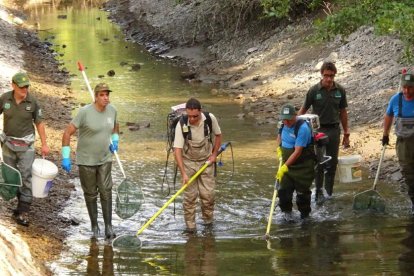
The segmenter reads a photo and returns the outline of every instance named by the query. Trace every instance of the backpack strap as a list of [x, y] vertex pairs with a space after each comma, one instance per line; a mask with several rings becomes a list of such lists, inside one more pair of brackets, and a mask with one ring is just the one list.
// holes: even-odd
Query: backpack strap
[[398, 106], [398, 117], [402, 118], [402, 101], [403, 93], [401, 92], [399, 93]]
[[[205, 115], [206, 119], [204, 122], [204, 135], [205, 137], [209, 136], [210, 137], [209, 139], [211, 143], [212, 139], [211, 135], [212, 127], [212, 120], [209, 112], [201, 112]], [[182, 132], [183, 134], [184, 140], [191, 140], [192, 138], [191, 132], [191, 128], [188, 124], [188, 132]], [[181, 129], [182, 127], [183, 129], [183, 125], [188, 123], [188, 115], [183, 115], [180, 120]]]
[[[309, 124], [308, 121], [307, 121], [303, 119], [297, 119], [294, 130], [295, 137], [296, 136], [297, 138], [299, 130], [303, 123], [307, 123], [310, 129], [311, 129]], [[282, 122], [280, 129], [279, 127], [279, 134], [281, 135], [284, 125]], [[311, 134], [311, 143], [309, 144], [313, 144], [314, 139], [312, 133]]]

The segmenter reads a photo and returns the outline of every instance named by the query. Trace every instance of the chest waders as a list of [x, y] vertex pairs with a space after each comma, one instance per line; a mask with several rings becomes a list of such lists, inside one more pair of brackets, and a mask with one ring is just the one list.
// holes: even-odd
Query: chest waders
[[[192, 175], [188, 182], [181, 187], [154, 215], [137, 231], [135, 235], [127, 235], [127, 234], [119, 236], [112, 241], [112, 246], [115, 248], [129, 250], [137, 250], [141, 247], [142, 243], [138, 237], [171, 203], [192, 184], [193, 181], [199, 177], [210, 164], [209, 162], [205, 162], [202, 167], [198, 169], [196, 173]], [[222, 144], [218, 152], [217, 157], [226, 149], [230, 142]]]
[[[310, 188], [314, 178], [315, 156], [313, 152], [313, 146], [309, 146], [304, 148], [301, 155], [295, 163], [289, 166], [289, 170], [285, 174], [280, 182], [280, 186], [278, 190], [279, 202], [280, 209], [284, 212], [291, 212], [293, 206], [292, 202], [293, 192], [296, 191], [296, 204], [301, 214], [301, 218], [307, 218], [311, 210], [310, 204], [311, 202], [311, 192]], [[294, 149], [288, 149], [281, 146], [283, 162], [284, 164], [294, 151]]]
[[406, 183], [408, 187], [408, 194], [414, 207], [414, 118], [402, 118], [402, 99], [403, 95], [401, 92], [399, 95], [398, 117], [395, 120], [395, 132], [397, 136], [396, 151], [399, 162], [401, 169], [402, 174]]
[[[197, 199], [199, 196], [201, 205], [202, 217], [206, 225], [213, 222], [213, 216], [215, 199], [215, 195], [214, 191], [215, 187], [214, 170], [214, 166], [210, 166], [201, 174], [199, 178], [194, 181], [196, 182], [186, 190], [184, 194], [183, 206], [184, 212], [184, 217], [187, 229], [191, 231], [195, 230], [196, 226], [195, 221], [196, 213]], [[197, 142], [192, 140], [186, 139], [183, 151], [183, 159], [185, 170], [187, 175], [193, 175], [198, 169], [208, 158], [212, 152], [212, 144], [210, 141], [209, 136], [205, 136], [203, 140]]]

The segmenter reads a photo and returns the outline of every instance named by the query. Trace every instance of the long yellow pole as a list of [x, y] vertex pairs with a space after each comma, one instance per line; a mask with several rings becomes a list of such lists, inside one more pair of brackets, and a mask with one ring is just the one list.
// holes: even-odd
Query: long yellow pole
[[137, 236], [143, 232], [159, 215], [163, 212], [166, 207], [175, 200], [175, 198], [179, 196], [196, 178], [208, 167], [210, 163], [206, 162], [190, 179], [187, 183], [180, 188], [166, 203], [151, 217], [137, 232]]
[[[268, 221], [266, 233], [265, 235], [266, 239], [269, 239], [270, 236], [269, 235], [272, 222], [273, 214], [275, 206], [276, 198], [278, 193], [277, 188], [278, 180], [276, 179], [274, 187], [274, 191], [272, 199], [272, 202], [268, 219]], [[282, 158], [279, 158], [279, 170], [282, 165]]]
[[[207, 161], [189, 180], [186, 184], [181, 187], [167, 202], [140, 228], [137, 232], [136, 235], [137, 236], [143, 232], [155, 219], [159, 216], [168, 205], [174, 201], [176, 197], [180, 195], [200, 174], [211, 164]], [[223, 144], [220, 148], [217, 156], [221, 154], [226, 148], [230, 143], [230, 142]]]

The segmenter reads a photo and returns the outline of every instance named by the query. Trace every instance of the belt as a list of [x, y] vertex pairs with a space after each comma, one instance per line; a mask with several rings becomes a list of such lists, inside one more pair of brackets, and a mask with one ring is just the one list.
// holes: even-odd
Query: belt
[[9, 142], [15, 146], [28, 146], [29, 144], [22, 141], [13, 140], [9, 141]]
[[320, 125], [322, 129], [323, 128], [337, 128], [339, 127], [339, 123], [335, 123], [331, 124], [322, 124]]

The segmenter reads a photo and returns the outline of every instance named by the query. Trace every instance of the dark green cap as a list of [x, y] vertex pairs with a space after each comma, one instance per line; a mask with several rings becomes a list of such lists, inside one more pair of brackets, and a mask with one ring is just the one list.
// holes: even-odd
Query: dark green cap
[[405, 73], [407, 74], [403, 74], [401, 80], [401, 86], [414, 86], [414, 75], [411, 73]]
[[282, 107], [280, 114], [279, 119], [284, 120], [289, 120], [293, 119], [294, 116], [296, 116], [296, 111], [293, 105], [287, 104], [283, 106]]
[[29, 86], [30, 84], [30, 82], [27, 74], [22, 72], [18, 72], [20, 73], [16, 73], [12, 78], [13, 83], [14, 83], [19, 87], [21, 88], [25, 86]]
[[102, 91], [105, 91], [112, 92], [109, 88], [109, 86], [105, 83], [101, 83], [97, 84], [94, 90], [95, 93]]

